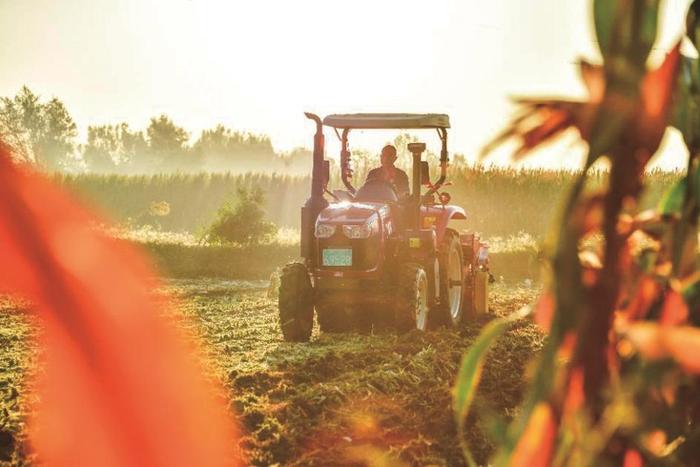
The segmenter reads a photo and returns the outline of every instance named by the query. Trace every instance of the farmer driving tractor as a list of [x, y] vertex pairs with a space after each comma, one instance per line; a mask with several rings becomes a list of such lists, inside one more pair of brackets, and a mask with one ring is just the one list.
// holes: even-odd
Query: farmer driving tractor
[[397, 151], [395, 146], [390, 144], [383, 147], [380, 157], [381, 162], [381, 166], [370, 171], [367, 176], [367, 181], [379, 179], [389, 182], [394, 188], [398, 197], [401, 198], [405, 196], [409, 193], [409, 180], [407, 174], [402, 170], [394, 166], [397, 156]]
[[[392, 327], [401, 333], [415, 329], [423, 331], [442, 325], [461, 326], [488, 309], [488, 247], [476, 234], [457, 231], [455, 222], [468, 218], [463, 208], [449, 203], [449, 194], [440, 191], [446, 183], [448, 165], [447, 130], [451, 125], [446, 114], [332, 114], [322, 119], [315, 114], [305, 113], [315, 124], [311, 193], [301, 210], [300, 251], [303, 262], [295, 261], [286, 265], [280, 275], [278, 304], [281, 330], [285, 340], [292, 342], [308, 342], [316, 320], [322, 333], [356, 331], [365, 333]], [[366, 182], [356, 189], [353, 185], [348, 136], [352, 130], [386, 130], [435, 130], [441, 142], [439, 178], [431, 181], [428, 162], [422, 159], [427, 144], [415, 141], [406, 145], [412, 159], [411, 182], [405, 172], [395, 167], [397, 148], [389, 144], [381, 150], [381, 166], [369, 172]], [[325, 159], [324, 127], [333, 128], [340, 140], [340, 178], [345, 189], [328, 190], [331, 163]]]

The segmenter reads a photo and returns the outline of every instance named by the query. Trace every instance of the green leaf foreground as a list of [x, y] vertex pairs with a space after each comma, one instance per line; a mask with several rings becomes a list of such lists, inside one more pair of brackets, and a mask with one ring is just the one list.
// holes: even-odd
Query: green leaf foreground
[[529, 316], [532, 312], [532, 307], [526, 306], [506, 317], [493, 320], [486, 325], [475, 341], [465, 354], [462, 360], [453, 392], [453, 406], [458, 429], [458, 435], [465, 458], [470, 466], [476, 465], [470, 452], [464, 436], [465, 421], [474, 398], [481, 376], [482, 371], [488, 352], [499, 338], [506, 332], [513, 323]]

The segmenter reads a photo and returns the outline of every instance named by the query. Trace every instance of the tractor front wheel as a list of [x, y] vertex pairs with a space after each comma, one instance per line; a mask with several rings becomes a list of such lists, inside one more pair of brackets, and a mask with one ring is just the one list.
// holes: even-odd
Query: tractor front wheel
[[306, 266], [301, 263], [290, 263], [283, 268], [280, 278], [278, 306], [279, 306], [280, 323], [283, 336], [286, 341], [293, 342], [307, 342], [310, 338], [313, 326], [313, 296], [314, 292]]
[[428, 305], [428, 281], [426, 271], [419, 265], [410, 263], [402, 266], [399, 275], [398, 290], [394, 312], [395, 327], [399, 333], [404, 333], [414, 329], [425, 331], [428, 327], [429, 310]]

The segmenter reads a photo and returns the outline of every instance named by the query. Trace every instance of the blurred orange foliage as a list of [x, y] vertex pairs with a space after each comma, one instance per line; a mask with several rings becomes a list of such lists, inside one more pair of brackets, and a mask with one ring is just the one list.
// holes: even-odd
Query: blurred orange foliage
[[67, 195], [39, 176], [13, 164], [7, 147], [0, 145], [0, 291], [28, 299], [44, 324], [41, 336], [44, 358], [34, 386], [38, 392], [38, 401], [30, 421], [30, 439], [41, 463], [63, 466], [89, 465], [114, 466], [200, 466], [237, 465], [242, 461], [236, 446], [237, 435], [220, 388], [204, 377], [195, 341], [182, 335], [162, 315], [169, 301], [155, 298], [152, 292], [158, 285], [154, 272], [139, 254], [125, 244], [108, 238], [90, 228], [96, 218]]

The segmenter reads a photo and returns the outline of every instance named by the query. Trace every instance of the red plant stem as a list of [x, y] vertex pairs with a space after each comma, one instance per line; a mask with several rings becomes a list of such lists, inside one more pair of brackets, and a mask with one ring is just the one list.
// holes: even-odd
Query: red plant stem
[[622, 271], [620, 265], [621, 253], [625, 245], [625, 239], [617, 232], [618, 220], [626, 199], [637, 199], [642, 190], [641, 176], [643, 172], [644, 162], [649, 159], [642, 154], [643, 149], [634, 149], [634, 144], [626, 144], [624, 137], [612, 160], [609, 187], [604, 197], [604, 211], [603, 232], [605, 241], [604, 256], [604, 263], [590, 294], [590, 317], [582, 321], [582, 328], [574, 361], [584, 369], [584, 392], [592, 410], [592, 414], [596, 419], [602, 411], [601, 390], [608, 379], [609, 373], [607, 353], [613, 313], [616, 308], [620, 291]]

